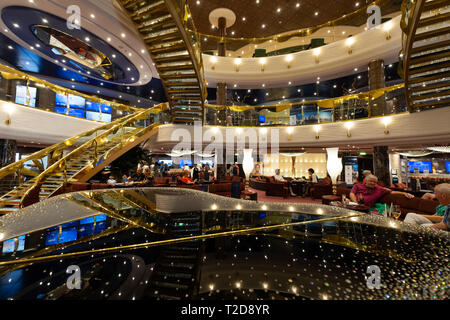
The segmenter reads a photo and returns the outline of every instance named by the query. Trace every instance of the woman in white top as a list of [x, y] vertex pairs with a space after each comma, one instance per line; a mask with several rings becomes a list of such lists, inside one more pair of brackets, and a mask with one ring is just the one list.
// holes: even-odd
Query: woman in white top
[[302, 197], [309, 196], [311, 187], [312, 187], [314, 183], [318, 183], [318, 179], [316, 174], [315, 174], [313, 169], [311, 168], [308, 169], [309, 177], [309, 182], [306, 184], [305, 189], [303, 193]]

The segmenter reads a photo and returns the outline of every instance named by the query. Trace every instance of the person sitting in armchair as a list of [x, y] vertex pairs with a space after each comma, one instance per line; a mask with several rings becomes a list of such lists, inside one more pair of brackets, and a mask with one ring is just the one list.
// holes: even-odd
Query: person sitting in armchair
[[275, 171], [274, 180], [280, 182], [284, 182], [288, 183], [289, 190], [291, 194], [291, 196], [296, 197], [294, 196], [298, 196], [293, 192], [291, 183], [284, 179], [280, 173], [280, 169], [276, 169]]
[[181, 182], [185, 184], [195, 184], [195, 182], [190, 178], [189, 177], [189, 173], [188, 171], [184, 171], [182, 175]]
[[352, 189], [350, 193], [350, 197], [352, 201], [358, 203], [363, 202], [365, 206], [371, 207], [381, 198], [386, 194], [390, 193], [393, 194], [401, 194], [410, 200], [415, 197], [411, 194], [399, 191], [393, 191], [389, 189], [377, 185], [378, 181], [377, 177], [373, 175], [368, 175], [365, 180], [365, 184], [355, 184]]
[[[436, 229], [448, 230], [448, 212], [450, 204], [450, 184], [446, 183], [435, 186], [434, 192], [435, 191], [434, 195], [440, 204], [436, 208], [436, 213], [433, 215], [424, 215], [413, 213], [408, 213], [405, 218], [403, 222], [425, 227], [433, 227]], [[447, 213], [447, 219], [445, 223], [443, 222]]]

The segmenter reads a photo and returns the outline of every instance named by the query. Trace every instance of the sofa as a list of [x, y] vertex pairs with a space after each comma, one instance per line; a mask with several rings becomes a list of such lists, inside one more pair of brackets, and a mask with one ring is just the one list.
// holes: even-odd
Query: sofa
[[277, 196], [281, 197], [286, 198], [289, 196], [289, 189], [288, 184], [287, 182], [283, 182], [277, 181], [272, 177], [268, 177], [267, 179], [267, 183], [266, 196]]

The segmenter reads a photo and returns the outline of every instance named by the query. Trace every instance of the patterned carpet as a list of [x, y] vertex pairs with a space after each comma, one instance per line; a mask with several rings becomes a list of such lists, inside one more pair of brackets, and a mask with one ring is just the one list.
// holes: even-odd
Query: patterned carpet
[[322, 200], [320, 199], [313, 199], [309, 197], [304, 198], [298, 197], [294, 197], [290, 196], [287, 198], [280, 197], [266, 196], [264, 191], [251, 188], [247, 188], [251, 191], [254, 191], [258, 193], [258, 201], [265, 202], [274, 202], [295, 203], [305, 203], [322, 204]]

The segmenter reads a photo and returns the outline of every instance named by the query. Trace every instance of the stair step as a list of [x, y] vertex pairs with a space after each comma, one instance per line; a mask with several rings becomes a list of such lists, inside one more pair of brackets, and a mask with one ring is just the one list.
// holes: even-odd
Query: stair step
[[436, 37], [449, 34], [450, 32], [450, 26], [446, 27], [438, 29], [425, 32], [416, 34], [414, 37], [414, 41], [420, 41]]
[[420, 108], [439, 105], [445, 104], [449, 104], [450, 106], [450, 98], [449, 98], [447, 99], [446, 99], [438, 101], [428, 102], [413, 104], [413, 108]]
[[426, 82], [435, 80], [442, 79], [444, 76], [445, 78], [445, 72], [440, 72], [442, 73], [437, 74], [422, 76], [412, 79], [411, 78], [408, 82], [409, 84], [426, 83]]
[[412, 88], [408, 88], [411, 93], [415, 93], [425, 91], [447, 87], [450, 87], [450, 83], [448, 82], [444, 82], [435, 84], [432, 85], [420, 86]]
[[441, 48], [449, 47], [450, 45], [450, 40], [445, 40], [447, 41], [443, 41], [430, 44], [412, 48], [411, 53], [413, 55], [422, 52], [424, 52]]
[[408, 70], [410, 75], [419, 74], [425, 72], [432, 71], [436, 70], [437, 71], [444, 68], [449, 68], [450, 66], [450, 61], [447, 61], [443, 63], [439, 63], [423, 66]]
[[195, 87], [193, 86], [197, 87], [199, 86], [198, 82], [166, 82], [166, 87], [191, 87], [189, 86]]
[[144, 42], [147, 44], [156, 44], [162, 40], [171, 39], [171, 41], [179, 40], [180, 39], [180, 35], [178, 29], [175, 29], [170, 32], [159, 35], [153, 35], [144, 37]]
[[445, 13], [439, 14], [422, 19], [419, 20], [418, 27], [419, 28], [432, 25], [435, 24], [446, 21], [446, 20], [450, 20], [450, 12]]
[[159, 57], [155, 57], [154, 60], [154, 61], [158, 63], [176, 61], [176, 62], [187, 61], [191, 61], [189, 54], [184, 54], [180, 55], [175, 55]]
[[158, 1], [160, 2], [155, 2], [144, 6], [138, 9], [134, 8], [132, 15], [131, 13], [130, 15], [133, 19], [134, 20], [140, 17], [152, 14], [162, 10], [167, 10], [165, 6], [165, 1]]
[[410, 60], [410, 66], [412, 66], [423, 63], [428, 62], [439, 60], [445, 58], [450, 57], [450, 51], [446, 51], [448, 52], [439, 52], [424, 56], [417, 57]]
[[432, 10], [440, 8], [445, 6], [449, 4], [448, 1], [449, 0], [436, 0], [432, 1], [429, 1], [424, 3], [423, 11]]
[[197, 78], [197, 75], [194, 73], [184, 73], [180, 74], [160, 74], [160, 76], [164, 79], [182, 79], [186, 78], [186, 79], [190, 78], [195, 79]]
[[163, 71], [161, 72], [168, 71], [187, 70], [193, 70], [193, 65], [191, 64], [182, 64], [184, 65], [166, 66], [158, 67], [158, 71], [159, 70]]
[[144, 32], [156, 30], [157, 28], [165, 26], [166, 28], [171, 27], [176, 27], [176, 26], [172, 19], [172, 17], [169, 13], [169, 15], [165, 15], [152, 20], [147, 20], [140, 23], [137, 28], [139, 32]]
[[414, 101], [419, 100], [434, 98], [434, 97], [436, 98], [444, 96], [450, 95], [450, 90], [442, 90], [444, 91], [437, 92], [427, 93], [429, 94], [417, 95], [411, 96], [410, 99]]
[[181, 94], [185, 93], [187, 94], [191, 93], [200, 94], [200, 89], [194, 89], [196, 90], [190, 89], [186, 89], [188, 90], [168, 90], [168, 93], [171, 94]]

